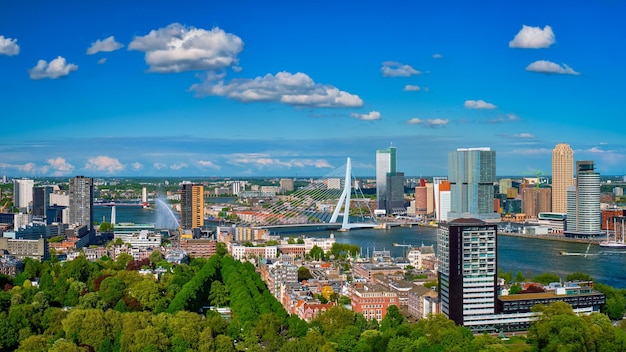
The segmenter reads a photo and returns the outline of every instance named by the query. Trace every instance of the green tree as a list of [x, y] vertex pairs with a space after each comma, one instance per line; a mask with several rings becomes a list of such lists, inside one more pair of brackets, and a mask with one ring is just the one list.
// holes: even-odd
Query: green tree
[[381, 332], [385, 332], [394, 329], [398, 328], [402, 324], [406, 323], [406, 319], [400, 312], [396, 305], [390, 305], [387, 309], [387, 313], [381, 322], [380, 328]]
[[20, 343], [19, 348], [15, 351], [20, 352], [39, 352], [48, 350], [48, 337], [41, 335], [34, 335], [27, 338]]
[[314, 245], [311, 249], [309, 253], [309, 256], [314, 259], [317, 260], [324, 260], [324, 253], [323, 249], [316, 245]]
[[541, 283], [545, 285], [549, 284], [553, 282], [559, 282], [562, 280], [561, 279], [557, 274], [544, 272], [544, 273], [534, 276], [532, 280], [535, 282]]
[[113, 231], [114, 226], [115, 225], [105, 221], [100, 224], [99, 229], [100, 232], [109, 232]]
[[311, 279], [313, 276], [308, 268], [304, 266], [302, 266], [298, 268], [298, 281], [302, 281]]
[[528, 337], [532, 342], [534, 347], [543, 351], [589, 351], [593, 350], [594, 343], [589, 329], [584, 320], [575, 313], [570, 305], [564, 302], [556, 302], [546, 306], [539, 305], [532, 308], [535, 312], [542, 312], [532, 324], [528, 332]]
[[513, 282], [520, 283], [525, 282], [526, 280], [522, 272], [521, 271], [517, 271]]
[[501, 269], [499, 269], [498, 273], [498, 277], [504, 279], [506, 283], [511, 283], [513, 279], [513, 277], [512, 272], [505, 272]]
[[230, 299], [228, 289], [221, 282], [216, 280], [211, 283], [211, 287], [209, 297], [209, 301], [214, 305], [218, 307], [222, 307], [228, 305]]
[[150, 262], [153, 268], [156, 268], [158, 263], [165, 259], [162, 253], [158, 250], [154, 250], [149, 257]]
[[522, 289], [519, 284], [515, 284], [511, 286], [509, 290], [509, 294], [519, 294], [522, 290]]
[[111, 276], [106, 278], [102, 281], [100, 285], [100, 289], [98, 293], [100, 297], [105, 304], [110, 307], [114, 307], [117, 302], [126, 294], [126, 285], [123, 281], [116, 277]]
[[575, 272], [567, 275], [565, 280], [568, 281], [593, 281], [593, 278], [588, 274], [580, 272]]

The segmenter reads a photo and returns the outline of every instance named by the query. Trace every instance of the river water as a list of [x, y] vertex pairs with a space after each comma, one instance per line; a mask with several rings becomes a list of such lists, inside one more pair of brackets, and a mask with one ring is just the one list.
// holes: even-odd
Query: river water
[[[626, 288], [626, 250], [606, 249], [592, 244], [587, 252], [588, 244], [555, 241], [499, 235], [498, 240], [497, 263], [499, 269], [514, 272], [521, 271], [527, 278], [543, 272], [556, 273], [564, 279], [567, 274], [574, 272], [583, 272], [589, 274], [597, 281], [619, 288]], [[360, 245], [363, 255], [370, 253], [374, 250], [389, 250], [394, 257], [400, 257], [404, 255], [406, 247], [394, 246], [394, 243], [416, 246], [425, 245], [436, 245], [436, 229], [428, 227], [395, 227], [388, 230], [364, 229], [355, 230], [348, 232], [333, 232], [336, 242]], [[172, 216], [160, 210], [144, 209], [140, 207], [118, 206], [116, 212], [117, 222], [152, 223], [157, 223], [161, 217]], [[103, 220], [110, 221], [111, 209], [107, 207], [94, 207], [94, 219], [99, 222]], [[327, 231], [302, 233], [310, 237], [328, 237], [331, 232]], [[572, 253], [589, 253], [585, 256], [566, 256], [560, 255], [561, 251]]]

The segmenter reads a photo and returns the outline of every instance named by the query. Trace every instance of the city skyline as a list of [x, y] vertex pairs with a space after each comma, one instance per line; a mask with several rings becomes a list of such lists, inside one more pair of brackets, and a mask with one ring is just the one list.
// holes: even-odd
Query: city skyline
[[558, 143], [568, 143], [574, 151], [574, 160], [592, 160], [601, 175], [626, 175], [626, 144], [618, 127], [626, 110], [623, 105], [626, 52], [619, 44], [626, 29], [620, 18], [626, 4], [617, 2], [555, 4], [447, 1], [434, 3], [389, 2], [384, 4], [353, 2], [275, 3], [238, 3], [190, 2], [183, 6], [157, 1], [91, 3], [67, 2], [62, 5], [36, 1], [0, 3], [0, 106], [7, 133], [0, 144], [0, 173], [15, 177], [64, 176], [272, 176], [323, 175], [342, 165], [349, 156], [356, 176], [375, 175], [375, 151], [393, 146], [400, 152], [396, 167], [407, 175], [447, 175], [447, 153], [461, 147], [489, 147], [498, 153], [497, 175], [528, 175], [551, 172], [551, 152]]

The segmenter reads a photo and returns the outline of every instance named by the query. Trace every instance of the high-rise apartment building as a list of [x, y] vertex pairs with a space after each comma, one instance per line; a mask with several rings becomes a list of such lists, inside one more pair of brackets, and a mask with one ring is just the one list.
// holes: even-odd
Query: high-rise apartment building
[[600, 188], [600, 176], [595, 170], [593, 161], [576, 161], [576, 174], [575, 185], [567, 188], [567, 204], [566, 235], [581, 236], [591, 236], [599, 234], [601, 230]]
[[551, 212], [551, 188], [546, 188], [528, 187], [529, 186], [522, 188], [522, 212], [526, 215], [537, 219], [539, 213], [544, 212]]
[[405, 202], [404, 195], [404, 182], [405, 180], [403, 172], [397, 172], [393, 173], [388, 173], [386, 183], [386, 191], [384, 195], [384, 207], [381, 209], [385, 209], [387, 214], [395, 214], [399, 213], [401, 214], [406, 212]]
[[377, 209], [386, 209], [385, 204], [385, 197], [387, 190], [387, 174], [395, 175], [396, 171], [396, 147], [391, 147], [388, 149], [381, 149], [376, 151], [376, 185], [377, 205]]
[[93, 205], [93, 199], [94, 185], [93, 178], [90, 178], [82, 176], [77, 176], [69, 180], [69, 223], [75, 225], [82, 226], [86, 226], [90, 231], [94, 231], [93, 220], [93, 214], [94, 210]]
[[562, 143], [555, 146], [552, 156], [552, 212], [561, 213], [567, 213], [568, 202], [567, 201], [567, 187], [574, 185], [573, 169], [574, 165], [573, 152], [570, 146], [567, 144]]
[[185, 229], [203, 228], [204, 224], [204, 185], [188, 183], [182, 183], [181, 200], [181, 227]]
[[500, 214], [494, 211], [494, 184], [496, 180], [496, 153], [488, 148], [462, 148], [449, 152], [448, 167], [448, 178], [451, 188], [451, 210], [448, 216], [448, 222], [457, 218], [476, 218], [486, 221], [500, 221]]
[[497, 289], [497, 224], [488, 224], [478, 219], [468, 218], [458, 218], [446, 224], [440, 224], [437, 236], [437, 257], [439, 265], [438, 274], [438, 282], [441, 306], [441, 312], [458, 325], [466, 325], [468, 318], [476, 320], [496, 313]]
[[16, 179], [12, 182], [14, 182], [13, 198], [13, 203], [15, 207], [19, 208], [21, 212], [27, 212], [29, 207], [33, 200], [33, 195], [34, 181], [27, 179]]
[[50, 203], [50, 196], [53, 192], [53, 186], [41, 186], [33, 188], [33, 216], [42, 219], [46, 218], [46, 212], [49, 207]]
[[283, 192], [290, 192], [294, 191], [294, 179], [291, 178], [287, 179], [288, 178], [284, 178], [280, 180], [280, 186]]

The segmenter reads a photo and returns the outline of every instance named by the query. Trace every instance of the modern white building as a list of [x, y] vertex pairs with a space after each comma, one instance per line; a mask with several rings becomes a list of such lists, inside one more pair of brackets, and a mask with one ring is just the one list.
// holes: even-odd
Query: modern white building
[[385, 197], [387, 189], [387, 174], [390, 173], [395, 174], [396, 170], [396, 147], [391, 147], [387, 149], [380, 149], [376, 151], [376, 185], [377, 207], [380, 210], [385, 209]]
[[567, 188], [567, 216], [566, 223], [567, 227], [565, 231], [566, 235], [575, 237], [580, 236], [593, 236], [601, 233], [600, 185], [600, 175], [594, 171], [594, 161], [576, 161], [576, 176], [575, 185]]
[[33, 200], [33, 195], [34, 181], [29, 179], [15, 179], [14, 181], [13, 202], [14, 206], [19, 208], [20, 211], [27, 212], [29, 207]]
[[114, 236], [115, 239], [121, 239], [123, 242], [131, 245], [131, 247], [142, 248], [152, 248], [161, 246], [162, 238], [161, 234], [154, 233], [147, 230], [142, 230], [138, 233], [115, 233]]

